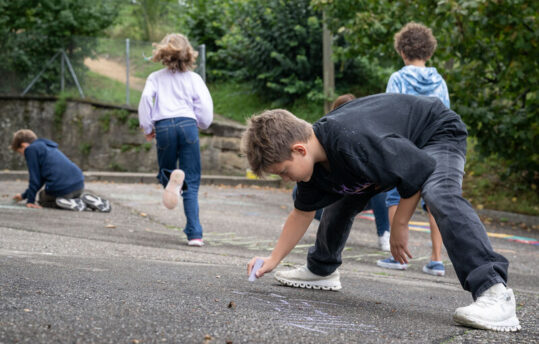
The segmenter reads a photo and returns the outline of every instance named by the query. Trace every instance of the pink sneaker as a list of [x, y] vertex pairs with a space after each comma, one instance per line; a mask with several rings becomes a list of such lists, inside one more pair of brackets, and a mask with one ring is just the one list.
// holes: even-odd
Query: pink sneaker
[[200, 247], [204, 245], [204, 243], [202, 239], [192, 239], [188, 241], [187, 245], [190, 246], [195, 246]]
[[171, 174], [169, 181], [163, 192], [162, 201], [166, 208], [170, 209], [174, 209], [177, 205], [179, 201], [180, 191], [184, 181], [185, 177], [185, 173], [179, 169], [174, 169]]

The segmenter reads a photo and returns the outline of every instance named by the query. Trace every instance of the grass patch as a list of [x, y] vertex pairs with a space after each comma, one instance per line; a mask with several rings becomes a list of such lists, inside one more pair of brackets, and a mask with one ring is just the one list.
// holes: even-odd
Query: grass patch
[[536, 184], [527, 184], [521, 176], [514, 174], [508, 175], [508, 169], [503, 161], [495, 156], [487, 158], [481, 158], [474, 149], [474, 140], [470, 138], [468, 146], [467, 159], [463, 184], [463, 191], [464, 197], [470, 201], [476, 208], [481, 209], [483, 208], [537, 216], [539, 213], [539, 196]]
[[[89, 71], [88, 70], [83, 87], [83, 91], [86, 97], [91, 99], [114, 104], [126, 104], [126, 87], [124, 83], [114, 80], [100, 74]], [[131, 88], [130, 91], [129, 104], [132, 106], [137, 106], [141, 96], [141, 92]], [[78, 97], [78, 93], [74, 93], [73, 95]]]
[[217, 82], [208, 85], [214, 104], [214, 112], [223, 116], [241, 123], [245, 123], [245, 120], [253, 114], [258, 113], [264, 110], [279, 107], [287, 109], [299, 117], [311, 122], [318, 120], [323, 114], [323, 104], [314, 103], [309, 101], [305, 98], [300, 98], [290, 105], [284, 106], [276, 104], [266, 100], [255, 92], [251, 84], [231, 81]]

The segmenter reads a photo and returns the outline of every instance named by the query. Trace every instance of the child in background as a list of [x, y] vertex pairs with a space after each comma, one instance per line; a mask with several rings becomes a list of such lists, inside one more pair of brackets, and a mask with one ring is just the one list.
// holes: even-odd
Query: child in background
[[[448, 91], [446, 84], [443, 78], [434, 67], [426, 67], [426, 63], [432, 56], [437, 46], [437, 42], [430, 29], [420, 24], [412, 22], [405, 25], [394, 37], [394, 47], [401, 57], [405, 65], [402, 69], [392, 74], [388, 82], [386, 92], [430, 96], [439, 98], [445, 106], [450, 107]], [[438, 276], [445, 276], [445, 268], [441, 258], [442, 238], [439, 229], [433, 216], [427, 207], [428, 212], [432, 244], [431, 259], [421, 270], [425, 273]], [[389, 218], [391, 223], [400, 200], [400, 196], [396, 188], [387, 192], [387, 199], [386, 204], [389, 210]], [[407, 269], [407, 264], [401, 264], [392, 257], [377, 261], [377, 265], [386, 268], [402, 270]], [[423, 200], [421, 205], [425, 208]]]
[[[58, 148], [58, 144], [48, 139], [39, 138], [31, 129], [21, 129], [14, 133], [10, 148], [25, 157], [29, 173], [29, 184], [27, 189], [24, 193], [16, 195], [12, 198], [16, 201], [27, 200], [26, 207], [31, 208], [59, 208], [77, 211], [84, 211], [87, 206], [91, 209], [108, 213], [111, 209], [109, 202], [91, 194], [83, 194], [84, 188], [84, 177], [80, 168], [66, 157]], [[44, 184], [44, 189], [39, 191]]]
[[[446, 248], [462, 287], [471, 292], [474, 302], [466, 307], [457, 308], [453, 316], [454, 321], [465, 326], [498, 331], [516, 331], [521, 328], [516, 313], [516, 301], [512, 290], [506, 287], [509, 263], [507, 259], [493, 250], [484, 227], [471, 205], [461, 196], [466, 150], [467, 130], [459, 115], [448, 109], [438, 98], [386, 93], [353, 100], [338, 108], [312, 125], [281, 109], [269, 110], [251, 118], [242, 140], [242, 145], [252, 170], [259, 176], [266, 172], [280, 175], [284, 179], [298, 182], [297, 198], [274, 249], [269, 257], [255, 257], [247, 264], [248, 275], [257, 259], [265, 261], [256, 274], [257, 278], [273, 270], [301, 239], [312, 221], [316, 209], [326, 208], [318, 229], [315, 247], [309, 250], [306, 266], [287, 271], [278, 271], [290, 286], [330, 290], [340, 288], [338, 268], [342, 262], [342, 252], [355, 217], [375, 194], [397, 187], [402, 199], [397, 207], [391, 228], [390, 246], [393, 257], [401, 263], [406, 263], [412, 256], [408, 248], [408, 224], [421, 195], [437, 220]], [[331, 261], [318, 261], [320, 254], [332, 257]]]
[[189, 246], [203, 246], [203, 231], [199, 218], [198, 192], [201, 178], [201, 167], [198, 128], [207, 129], [213, 120], [213, 103], [209, 91], [201, 77], [192, 71], [198, 54], [192, 47], [187, 38], [180, 34], [167, 34], [159, 44], [154, 44], [153, 62], [162, 62], [165, 68], [150, 74], [145, 85], [138, 108], [140, 125], [148, 142], [156, 138], [159, 171], [156, 177], [164, 187], [163, 202], [167, 208], [175, 208], [182, 189], [184, 211], [187, 221], [184, 232], [187, 236]]

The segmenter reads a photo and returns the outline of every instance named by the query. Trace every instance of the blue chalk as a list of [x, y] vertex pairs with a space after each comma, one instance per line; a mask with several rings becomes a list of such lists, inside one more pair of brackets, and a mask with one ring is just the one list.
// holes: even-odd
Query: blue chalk
[[264, 263], [263, 259], [259, 258], [255, 261], [248, 280], [251, 282], [255, 281], [257, 277], [256, 276], [256, 272], [263, 264]]

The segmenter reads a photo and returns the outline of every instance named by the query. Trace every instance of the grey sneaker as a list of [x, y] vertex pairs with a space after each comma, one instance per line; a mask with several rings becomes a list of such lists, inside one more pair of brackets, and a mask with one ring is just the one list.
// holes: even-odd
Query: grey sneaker
[[340, 276], [338, 270], [327, 276], [321, 276], [314, 274], [305, 266], [300, 267], [292, 270], [284, 271], [277, 271], [274, 276], [277, 281], [284, 285], [301, 288], [329, 290], [336, 291], [341, 289]]
[[481, 329], [508, 332], [513, 332], [522, 329], [516, 316], [516, 301], [512, 289], [507, 289], [502, 283], [498, 283], [486, 290], [482, 295], [478, 297], [476, 301], [469, 306], [457, 308], [453, 316], [453, 320], [457, 323], [466, 326]]

